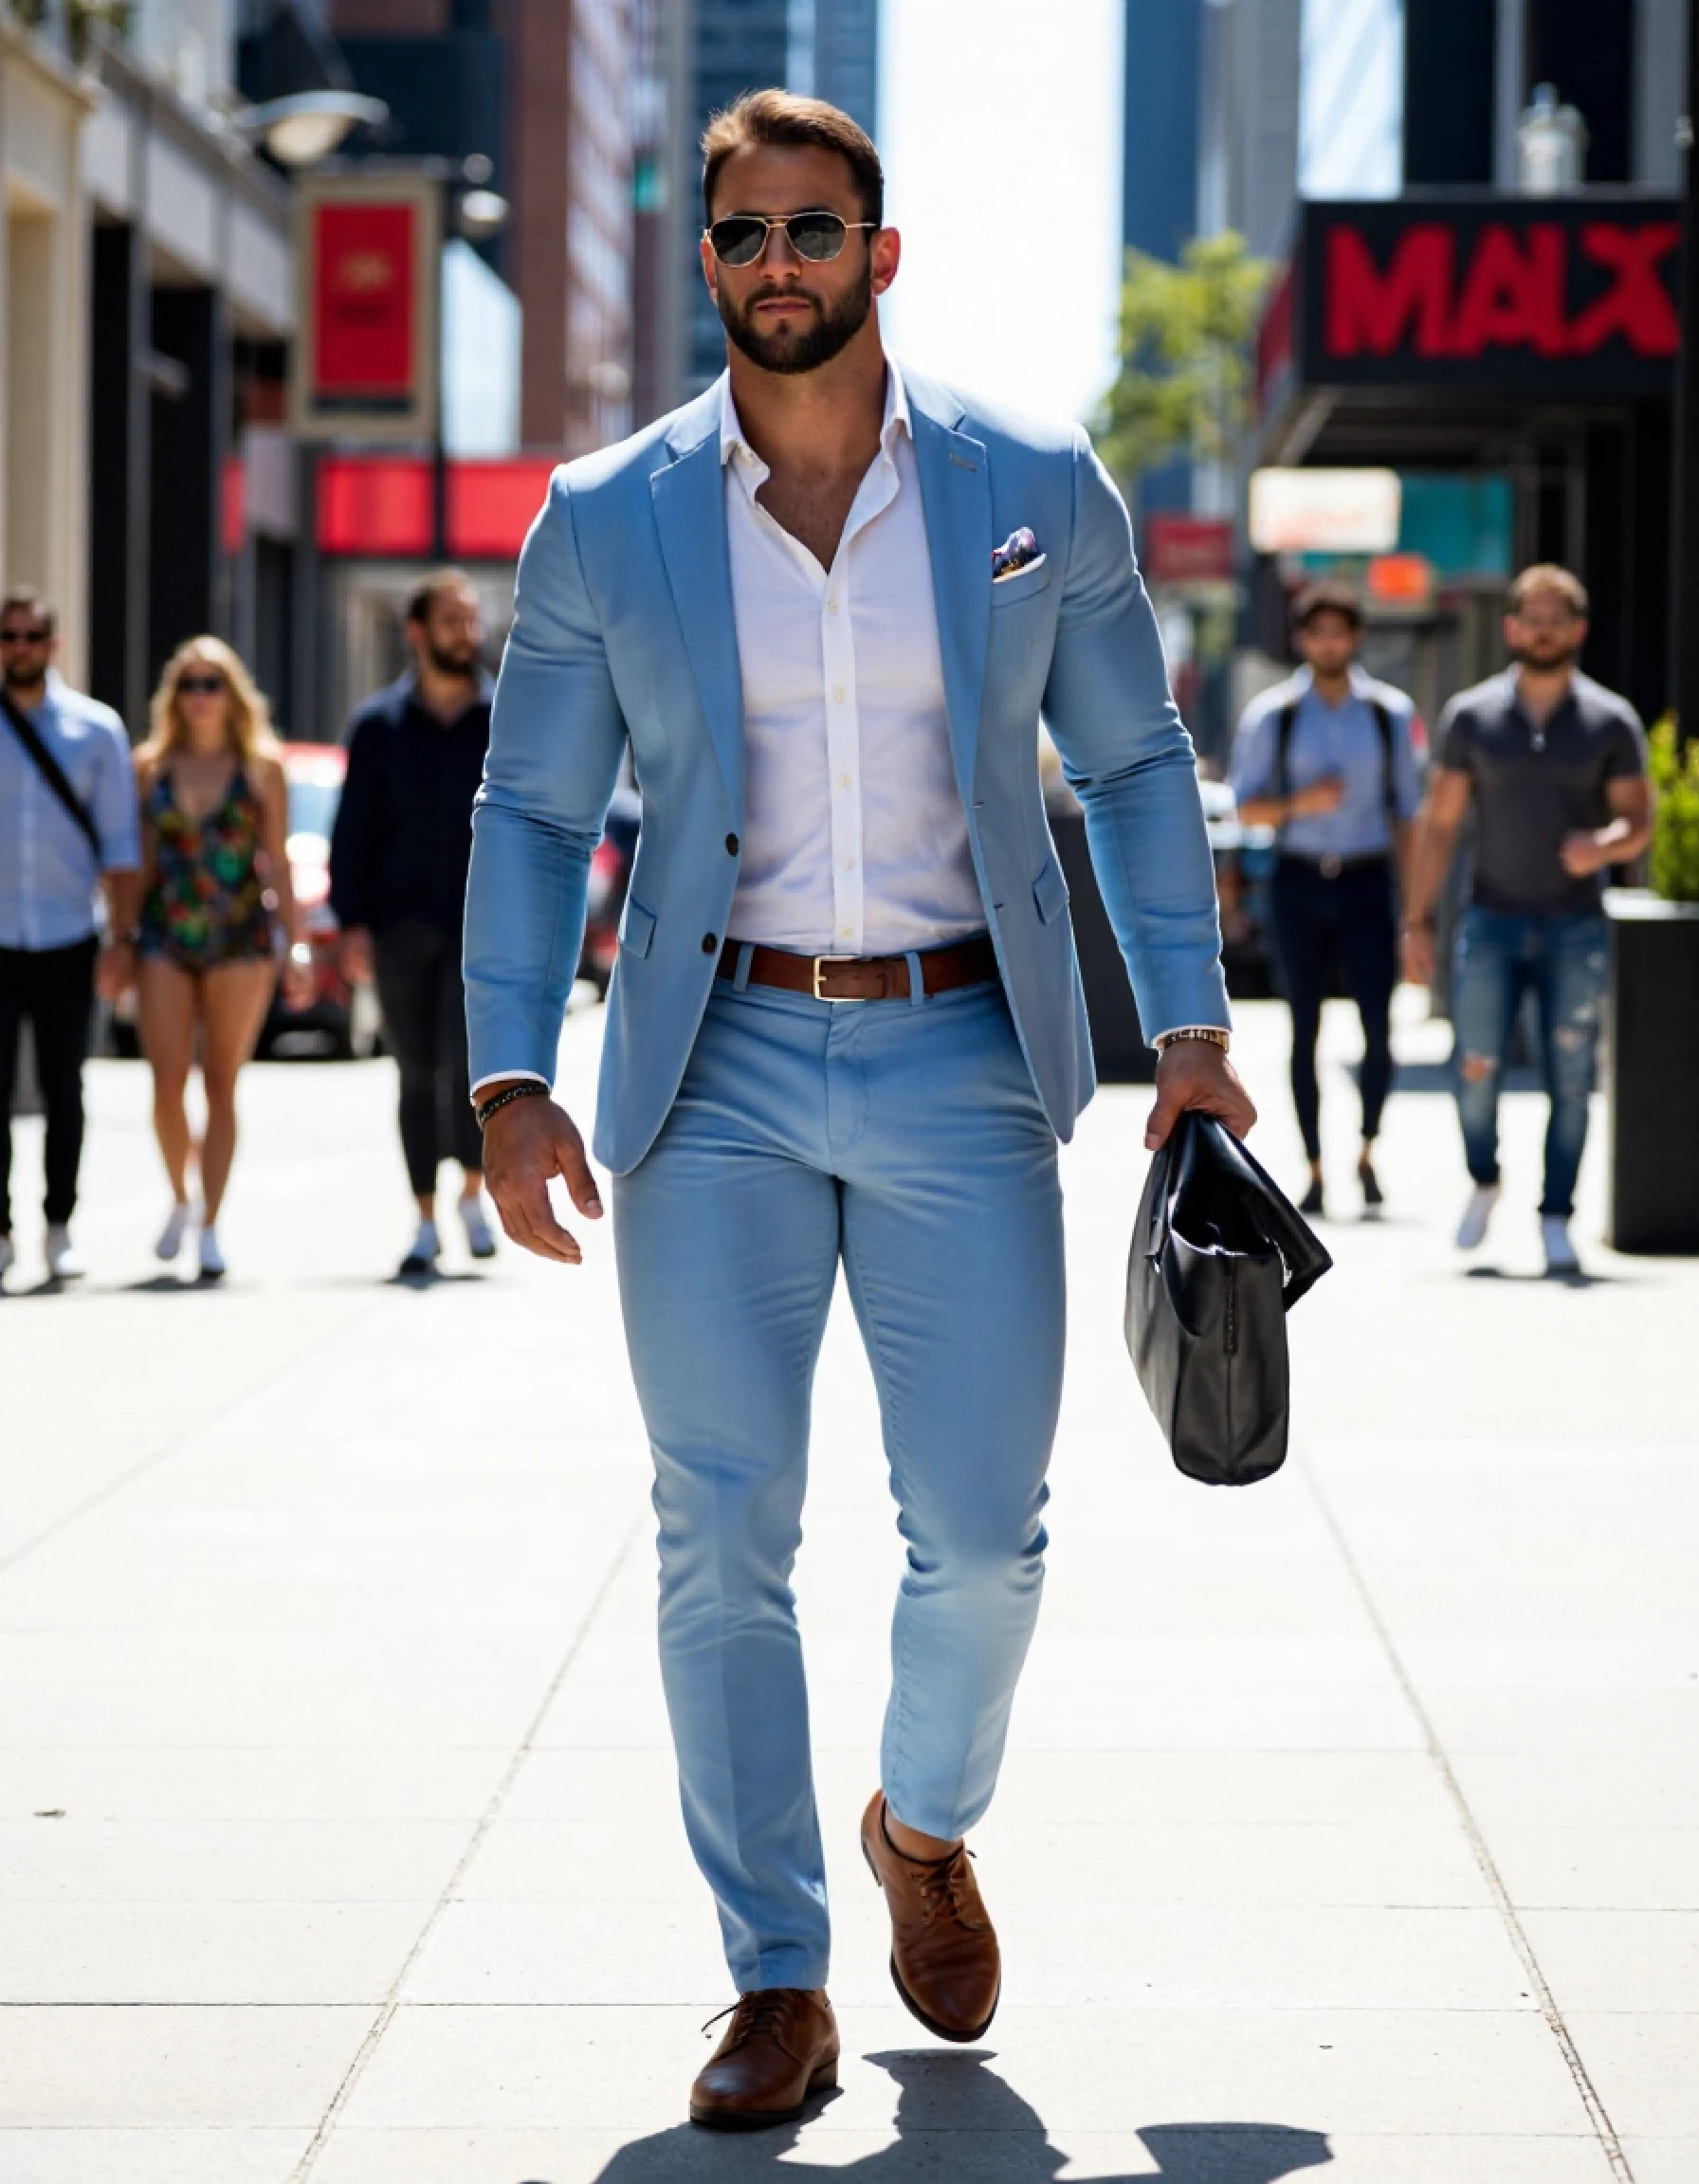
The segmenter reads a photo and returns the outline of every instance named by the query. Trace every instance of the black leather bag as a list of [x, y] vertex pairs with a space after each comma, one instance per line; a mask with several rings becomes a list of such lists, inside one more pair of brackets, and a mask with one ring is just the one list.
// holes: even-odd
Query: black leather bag
[[1210, 1484], [1243, 1484], [1268, 1477], [1285, 1462], [1288, 1429], [1288, 1356], [1284, 1316], [1333, 1263], [1316, 1236], [1258, 1163], [1216, 1118], [1188, 1110], [1152, 1161], [1139, 1209], [1129, 1263], [1124, 1322], [1126, 1343], [1142, 1386], [1182, 1473]]

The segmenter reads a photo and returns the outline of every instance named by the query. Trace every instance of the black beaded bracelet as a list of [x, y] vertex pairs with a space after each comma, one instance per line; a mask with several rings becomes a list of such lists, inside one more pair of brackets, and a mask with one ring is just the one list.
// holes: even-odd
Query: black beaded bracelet
[[540, 1082], [525, 1081], [508, 1086], [482, 1104], [474, 1104], [475, 1119], [480, 1130], [484, 1129], [496, 1112], [515, 1101], [533, 1096], [549, 1097], [549, 1087]]

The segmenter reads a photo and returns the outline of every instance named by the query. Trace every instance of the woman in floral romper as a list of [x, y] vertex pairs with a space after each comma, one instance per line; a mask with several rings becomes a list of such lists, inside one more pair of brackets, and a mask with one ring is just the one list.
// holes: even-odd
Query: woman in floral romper
[[[279, 927], [289, 947], [285, 975], [293, 999], [310, 999], [311, 972], [301, 949], [286, 851], [286, 791], [280, 749], [270, 732], [267, 708], [239, 656], [218, 638], [201, 635], [185, 643], [168, 663], [151, 708], [152, 734], [136, 755], [143, 828], [143, 898], [137, 938], [140, 1033], [155, 1083], [154, 1122], [174, 1200], [155, 1249], [162, 1261], [176, 1259], [190, 1220], [189, 1168], [197, 1157], [201, 1198], [199, 1260], [202, 1278], [216, 1279], [226, 1271], [215, 1227], [235, 1150], [235, 1083], [265, 1019], [277, 973]], [[207, 1114], [204, 1138], [194, 1145], [184, 1102], [198, 1033]]]

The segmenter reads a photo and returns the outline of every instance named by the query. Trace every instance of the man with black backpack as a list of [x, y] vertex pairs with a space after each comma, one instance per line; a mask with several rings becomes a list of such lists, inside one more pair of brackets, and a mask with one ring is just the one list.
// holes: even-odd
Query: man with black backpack
[[1398, 884], [1420, 800], [1419, 723], [1408, 696], [1369, 677], [1357, 663], [1362, 613], [1355, 593], [1342, 584], [1317, 583], [1299, 593], [1292, 608], [1293, 641], [1305, 663], [1294, 676], [1256, 699], [1241, 719], [1233, 754], [1233, 783], [1242, 822], [1278, 828], [1271, 908], [1276, 958], [1293, 1026], [1290, 1083], [1311, 1174], [1302, 1210], [1322, 1214], [1324, 1195], [1316, 1055], [1322, 1010], [1336, 965], [1361, 1018], [1365, 1046], [1361, 1073], [1362, 1141], [1358, 1169], [1364, 1218], [1374, 1218], [1384, 1200], [1372, 1160], [1383, 1106], [1391, 1085], [1390, 1007], [1398, 972]]
[[[83, 1271], [70, 1241], [83, 1129], [82, 1077], [97, 974], [101, 992], [113, 997], [135, 974], [127, 943], [137, 921], [140, 858], [137, 793], [129, 744], [122, 722], [110, 709], [68, 688], [50, 668], [57, 646], [55, 610], [32, 590], [14, 586], [0, 600], [0, 1278], [15, 1261], [9, 1206], [11, 1103], [23, 1020], [30, 1020], [46, 1114], [46, 1267], [51, 1281], [68, 1280]], [[103, 883], [111, 939], [102, 955], [97, 936], [96, 894]]]

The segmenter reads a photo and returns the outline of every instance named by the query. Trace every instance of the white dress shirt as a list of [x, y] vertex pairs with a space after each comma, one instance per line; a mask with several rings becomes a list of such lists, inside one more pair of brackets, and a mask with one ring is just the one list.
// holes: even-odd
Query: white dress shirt
[[830, 572], [757, 500], [770, 469], [746, 444], [726, 382], [720, 434], [731, 575], [744, 704], [745, 819], [740, 871], [728, 928], [731, 937], [813, 954], [872, 956], [945, 944], [985, 928], [951, 754], [930, 559], [905, 392], [895, 362], [889, 362], [880, 451], [861, 482]]

